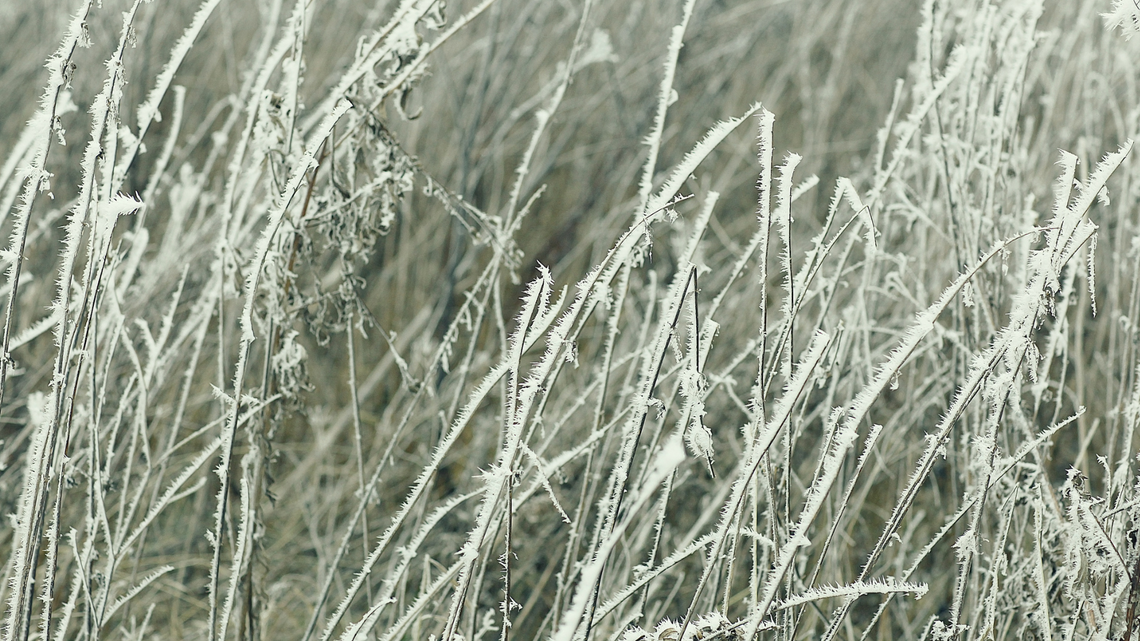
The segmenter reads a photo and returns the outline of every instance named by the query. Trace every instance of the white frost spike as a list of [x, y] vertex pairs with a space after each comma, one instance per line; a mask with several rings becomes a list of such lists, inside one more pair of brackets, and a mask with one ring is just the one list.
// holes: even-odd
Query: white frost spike
[[1110, 12], [1102, 14], [1106, 28], [1110, 30], [1119, 28], [1125, 39], [1130, 39], [1140, 31], [1140, 7], [1132, 0], [1114, 0], [1113, 6]]
[[117, 599], [113, 605], [109, 607], [104, 616], [108, 619], [112, 617], [120, 609], [140, 593], [150, 586], [154, 581], [175, 569], [173, 566], [166, 565], [157, 569], [147, 576], [137, 585], [132, 588], [126, 593]]
[[1060, 150], [1060, 159], [1056, 162], [1061, 168], [1061, 172], [1054, 186], [1054, 206], [1053, 211], [1054, 215], [1058, 214], [1069, 205], [1072, 189], [1074, 185], [1076, 168], [1079, 161], [1077, 156], [1065, 150]]
[[685, 433], [685, 441], [691, 453], [697, 457], [704, 458], [709, 464], [711, 473], [711, 462], [714, 456], [713, 441], [711, 431], [703, 423], [701, 415], [704, 411], [702, 402], [700, 408], [700, 414], [694, 413]]
[[841, 597], [857, 597], [869, 594], [883, 594], [906, 593], [914, 594], [916, 599], [922, 598], [928, 591], [928, 586], [924, 584], [910, 583], [896, 581], [892, 577], [888, 577], [884, 580], [872, 581], [856, 581], [850, 584], [841, 586], [824, 586], [813, 588], [776, 604], [773, 609], [780, 610], [805, 605], [813, 601]]
[[1097, 237], [1094, 233], [1089, 240], [1088, 254], [1087, 259], [1087, 285], [1090, 298], [1091, 313], [1095, 317], [1097, 312], [1096, 299], [1095, 266], [1095, 256], [1097, 244]]
[[115, 217], [133, 214], [143, 207], [144, 203], [136, 197], [129, 196], [121, 193], [116, 195], [107, 203], [101, 206], [101, 213], [105, 213], [109, 216]]
[[[647, 138], [646, 143], [649, 148], [649, 153], [642, 172], [639, 190], [640, 213], [654, 212], [665, 204], [655, 205], [650, 200], [651, 189], [664, 129], [664, 124], [668, 108], [674, 101], [675, 92], [673, 85], [679, 54], [683, 44], [684, 35], [693, 12], [695, 0], [687, 0], [684, 5], [681, 22], [672, 29], [663, 75], [659, 89], [658, 102], [651, 131]], [[667, 200], [672, 197], [673, 190]], [[691, 172], [685, 172], [686, 177]]]
[[[790, 209], [793, 174], [802, 157], [791, 152], [780, 166], [777, 180], [776, 201], [777, 205], [773, 216], [783, 247], [779, 254], [781, 269], [784, 275], [783, 284], [786, 295], [780, 308], [786, 328], [791, 325], [794, 315], [795, 295], [803, 296], [803, 292], [794, 286], [795, 274], [792, 263], [791, 227], [792, 217]], [[786, 381], [790, 376], [791, 362], [793, 355], [789, 352], [786, 360], [781, 360], [781, 375]]]
[[[1130, 138], [1116, 151], [1105, 155], [1090, 175], [1087, 184], [1083, 185], [1076, 199], [1066, 208], [1063, 203], [1067, 202], [1068, 191], [1059, 184], [1055, 194], [1057, 198], [1054, 209], [1054, 221], [1050, 226], [1056, 230], [1049, 233], [1052, 247], [1051, 261], [1054, 275], [1060, 273], [1064, 265], [1071, 260], [1079, 249], [1096, 232], [1096, 226], [1088, 220], [1087, 213], [1096, 197], [1105, 186], [1108, 179], [1120, 165], [1131, 150], [1133, 142]], [[1072, 175], [1075, 170], [1075, 157], [1062, 151], [1063, 180], [1071, 181]]]
[[799, 183], [792, 192], [790, 198], [792, 203], [796, 202], [796, 201], [813, 188], [819, 184], [819, 179], [817, 175], [812, 174]]
[[673, 170], [669, 177], [653, 197], [649, 201], [644, 211], [649, 213], [664, 209], [680, 188], [684, 181], [688, 179], [696, 168], [719, 144], [747, 118], [757, 113], [761, 108], [761, 104], [757, 103], [751, 106], [740, 116], [727, 119], [718, 123], [709, 129], [705, 136], [682, 160]]

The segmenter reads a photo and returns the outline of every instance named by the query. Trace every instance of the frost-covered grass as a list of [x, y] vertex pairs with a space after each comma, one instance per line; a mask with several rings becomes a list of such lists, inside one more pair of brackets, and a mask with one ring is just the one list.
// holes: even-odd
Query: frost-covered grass
[[0, 473], [3, 639], [170, 639], [680, 641], [776, 639], [1134, 639], [1140, 612], [1140, 172], [1130, 138], [1140, 131], [1140, 6], [1131, 1], [667, 0], [259, 1], [48, 0], [0, 6], [0, 166], [2, 337], [0, 367]]

